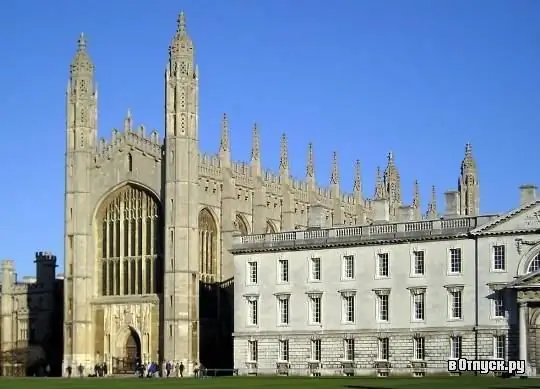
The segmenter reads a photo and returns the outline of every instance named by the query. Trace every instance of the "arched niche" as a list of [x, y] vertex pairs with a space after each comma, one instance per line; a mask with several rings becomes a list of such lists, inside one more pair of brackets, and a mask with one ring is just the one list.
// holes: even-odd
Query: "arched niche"
[[152, 294], [161, 292], [162, 268], [160, 261], [162, 257], [161, 247], [162, 231], [160, 227], [161, 218], [159, 201], [154, 194], [142, 187], [132, 183], [128, 183], [116, 189], [106, 196], [99, 206], [95, 215], [97, 249], [100, 277], [99, 294], [106, 296]]
[[199, 238], [199, 271], [201, 274], [201, 281], [206, 282], [215, 282], [218, 273], [217, 250], [217, 242], [218, 232], [216, 220], [208, 208], [205, 208], [200, 211], [198, 218]]

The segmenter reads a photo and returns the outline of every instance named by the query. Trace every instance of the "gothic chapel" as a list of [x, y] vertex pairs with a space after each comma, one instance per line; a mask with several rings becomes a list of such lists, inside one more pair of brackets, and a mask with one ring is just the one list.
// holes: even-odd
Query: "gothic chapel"
[[[98, 95], [94, 78], [94, 65], [87, 51], [87, 41], [82, 34], [71, 66], [67, 95], [67, 131], [65, 209], [65, 276], [64, 369], [81, 365], [90, 370], [98, 362], [107, 362], [113, 372], [132, 369], [135, 361], [183, 361], [189, 371], [198, 360], [208, 367], [232, 368], [232, 301], [233, 261], [230, 249], [233, 235], [285, 231], [306, 227], [309, 204], [320, 204], [326, 211], [326, 226], [362, 224], [371, 221], [372, 201], [363, 197], [359, 162], [357, 162], [353, 194], [341, 192], [337, 156], [334, 152], [329, 188], [316, 185], [312, 146], [308, 147], [306, 178], [303, 182], [290, 177], [286, 136], [282, 135], [279, 173], [273, 173], [262, 168], [258, 128], [253, 125], [251, 162], [231, 161], [227, 115], [222, 118], [220, 150], [215, 156], [199, 151], [199, 76], [194, 60], [194, 46], [188, 34], [184, 14], [179, 15], [176, 33], [170, 43], [165, 85], [165, 140], [161, 141], [156, 130], [148, 134], [143, 125], [134, 128], [131, 113], [127, 114], [122, 132], [113, 128], [111, 140], [98, 139], [97, 119]], [[389, 199], [390, 220], [423, 219], [417, 184], [411, 185], [412, 205], [403, 205], [399, 172], [390, 153], [386, 170], [378, 173], [375, 197]], [[478, 189], [475, 165], [468, 145], [460, 179], [459, 214], [473, 215], [478, 213]], [[427, 206], [427, 217], [437, 215], [435, 195]]]

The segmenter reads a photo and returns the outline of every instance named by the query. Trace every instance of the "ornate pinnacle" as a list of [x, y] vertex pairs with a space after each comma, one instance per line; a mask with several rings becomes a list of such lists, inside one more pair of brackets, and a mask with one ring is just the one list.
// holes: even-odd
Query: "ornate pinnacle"
[[467, 143], [465, 147], [465, 153], [464, 158], [461, 165], [462, 174], [464, 174], [466, 170], [472, 170], [476, 167], [472, 151], [472, 147], [471, 143]]
[[220, 147], [220, 151], [229, 151], [230, 147], [229, 134], [229, 129], [228, 118], [226, 113], [224, 113], [222, 119], [221, 132]]
[[339, 174], [338, 161], [337, 152], [333, 152], [332, 157], [332, 167], [331, 180], [331, 184], [339, 184]]
[[185, 15], [183, 11], [181, 11], [177, 19], [177, 33], [180, 34], [185, 34], [186, 32], [186, 20]]
[[125, 132], [132, 131], [133, 125], [131, 110], [128, 108], [124, 122], [124, 130]]
[[307, 177], [313, 178], [315, 174], [314, 160], [313, 147], [311, 141], [308, 145], [307, 161], [306, 174]]
[[259, 160], [260, 158], [260, 140], [259, 133], [257, 125], [257, 123], [253, 123], [252, 134], [252, 148], [251, 157], [252, 161]]
[[437, 215], [437, 207], [436, 194], [436, 190], [435, 186], [432, 186], [431, 200], [430, 201], [428, 205], [427, 216], [429, 217], [433, 217]]
[[281, 137], [280, 150], [280, 169], [283, 170], [288, 170], [289, 165], [288, 162], [288, 149], [287, 138], [285, 133], [283, 133]]
[[381, 173], [381, 171], [380, 167], [377, 167], [376, 173], [376, 177], [375, 194], [374, 196], [375, 200], [379, 200], [384, 198], [384, 185]]
[[420, 195], [419, 184], [418, 180], [415, 180], [414, 185], [413, 201], [412, 204], [413, 208], [418, 209], [420, 206]]
[[355, 175], [353, 187], [354, 191], [360, 193], [362, 192], [362, 188], [361, 169], [361, 165], [360, 160], [356, 160], [355, 169]]

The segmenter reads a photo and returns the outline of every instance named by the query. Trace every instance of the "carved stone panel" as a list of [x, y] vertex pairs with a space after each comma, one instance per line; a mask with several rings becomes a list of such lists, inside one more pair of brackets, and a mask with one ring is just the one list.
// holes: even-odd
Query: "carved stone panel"
[[518, 302], [540, 302], [540, 290], [531, 289], [529, 290], [519, 290], [518, 293]]

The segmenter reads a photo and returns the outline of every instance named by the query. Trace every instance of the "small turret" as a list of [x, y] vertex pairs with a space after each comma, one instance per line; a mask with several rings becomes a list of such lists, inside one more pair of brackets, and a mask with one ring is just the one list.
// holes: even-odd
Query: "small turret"
[[51, 285], [54, 283], [56, 276], [57, 257], [51, 253], [46, 251], [35, 252], [36, 275], [36, 279], [39, 284], [46, 285]]

